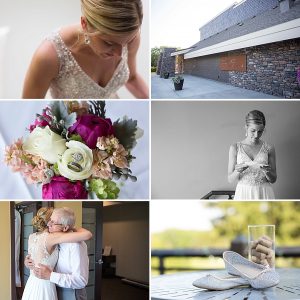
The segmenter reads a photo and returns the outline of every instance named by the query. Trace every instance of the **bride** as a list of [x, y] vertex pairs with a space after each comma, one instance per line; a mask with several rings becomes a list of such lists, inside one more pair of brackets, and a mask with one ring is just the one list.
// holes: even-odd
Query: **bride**
[[264, 141], [261, 138], [265, 129], [265, 125], [266, 123], [264, 114], [256, 109], [248, 113], [246, 117], [246, 138], [242, 141], [230, 146], [229, 154], [228, 173], [228, 181], [231, 183], [238, 181], [234, 199], [241, 200], [246, 200], [251, 199], [255, 200], [262, 199], [275, 199], [274, 193], [271, 184], [275, 182], [277, 178], [276, 167], [275, 148]]
[[[59, 253], [58, 244], [63, 243], [71, 243], [78, 242], [90, 239], [92, 235], [89, 231], [82, 228], [76, 230], [76, 232], [56, 232], [50, 234], [47, 228], [47, 224], [50, 220], [51, 215], [53, 211], [53, 208], [47, 207], [43, 207], [38, 210], [37, 214], [32, 221], [33, 226], [39, 231], [29, 236], [28, 247], [28, 253], [34, 262], [34, 266], [37, 267], [40, 263], [48, 266], [53, 270], [57, 262]], [[38, 299], [49, 300], [57, 300], [56, 285], [48, 280], [40, 279], [35, 276], [33, 272], [33, 267], [31, 267], [30, 274], [23, 293], [22, 300], [34, 300]]]
[[81, 0], [82, 15], [80, 24], [65, 26], [47, 38], [38, 48], [33, 57], [25, 78], [22, 98], [44, 98], [49, 87], [52, 98], [59, 99], [87, 99], [85, 98], [96, 99], [118, 98], [116, 93], [124, 84], [135, 97], [140, 99], [149, 98], [148, 87], [136, 70], [136, 56], [140, 42], [140, 31], [143, 15], [141, 0]]

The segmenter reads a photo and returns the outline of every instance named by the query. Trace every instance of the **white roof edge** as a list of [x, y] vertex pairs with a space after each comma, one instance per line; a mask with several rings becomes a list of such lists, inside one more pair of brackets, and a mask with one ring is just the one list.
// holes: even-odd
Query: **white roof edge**
[[191, 48], [188, 48], [176, 51], [171, 53], [171, 56], [175, 56], [180, 54], [184, 54], [191, 50], [192, 48], [193, 50], [193, 47], [189, 47]]
[[259, 45], [291, 39], [300, 37], [300, 18], [293, 20], [270, 27], [269, 28], [250, 33], [240, 37], [235, 38], [191, 52], [184, 55], [184, 59], [186, 59], [208, 55], [223, 52], [225, 52], [238, 49], [251, 47]]

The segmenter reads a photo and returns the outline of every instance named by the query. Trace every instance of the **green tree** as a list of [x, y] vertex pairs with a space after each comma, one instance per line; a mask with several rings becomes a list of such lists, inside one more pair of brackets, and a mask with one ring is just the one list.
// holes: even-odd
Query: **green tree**
[[155, 48], [151, 48], [151, 67], [157, 67], [157, 65], [159, 57], [161, 50], [161, 48], [157, 47], [153, 47]]
[[222, 217], [216, 219], [212, 221], [214, 227], [214, 231], [217, 231], [219, 236], [226, 236], [230, 241], [238, 234], [243, 234], [247, 236], [247, 231], [248, 225], [259, 225], [270, 224], [276, 226], [276, 245], [280, 244], [282, 246], [299, 246], [300, 242], [300, 225], [299, 221], [300, 213], [300, 202], [294, 201], [276, 201], [268, 202], [261, 201], [257, 202], [237, 202], [233, 203], [228, 202], [210, 203], [207, 204], [208, 207], [217, 207], [223, 211]]

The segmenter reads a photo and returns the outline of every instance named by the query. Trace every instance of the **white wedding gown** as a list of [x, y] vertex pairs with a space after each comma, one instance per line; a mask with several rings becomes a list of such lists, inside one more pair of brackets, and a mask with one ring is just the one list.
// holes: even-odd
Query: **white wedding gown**
[[252, 200], [271, 199], [275, 199], [274, 193], [271, 185], [268, 181], [264, 173], [260, 167], [260, 165], [269, 165], [269, 154], [271, 147], [267, 143], [263, 142], [260, 150], [254, 159], [250, 158], [243, 148], [242, 143], [238, 142], [237, 145], [237, 164], [247, 164], [249, 167], [240, 174], [240, 178], [236, 188], [234, 199], [237, 200]]
[[[46, 238], [49, 233], [47, 232], [43, 232], [41, 233], [34, 233], [29, 236], [28, 247], [28, 252], [33, 260], [35, 265], [37, 265], [40, 263], [49, 266], [53, 270], [57, 262], [58, 258], [58, 247], [56, 246], [53, 252], [49, 254], [46, 248]], [[48, 280], [40, 279], [36, 277], [32, 271], [30, 271], [30, 275], [25, 287], [23, 295], [21, 300], [57, 300], [56, 285]]]
[[50, 91], [52, 98], [57, 99], [114, 99], [118, 98], [117, 91], [127, 82], [129, 78], [128, 55], [128, 51], [127, 47], [122, 47], [122, 52], [121, 59], [108, 83], [103, 87], [93, 80], [90, 76], [86, 74], [76, 60], [71, 52], [66, 45], [61, 37], [59, 32], [55, 32], [46, 39], [53, 44], [56, 50], [59, 62], [59, 73], [51, 82], [50, 87]]

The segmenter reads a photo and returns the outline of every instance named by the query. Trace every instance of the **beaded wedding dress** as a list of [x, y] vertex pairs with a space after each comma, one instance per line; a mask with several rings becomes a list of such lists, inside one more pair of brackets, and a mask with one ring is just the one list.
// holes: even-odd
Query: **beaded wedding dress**
[[[57, 262], [58, 258], [58, 247], [56, 246], [53, 252], [49, 254], [46, 248], [46, 238], [49, 233], [47, 232], [40, 233], [34, 233], [29, 236], [28, 247], [28, 254], [30, 254], [36, 266], [40, 263], [49, 266], [53, 270]], [[26, 284], [22, 298], [22, 300], [35, 300], [39, 299], [48, 300], [57, 300], [56, 285], [48, 280], [40, 279], [35, 276], [32, 270], [30, 270], [30, 275]]]
[[51, 41], [55, 47], [59, 62], [59, 72], [50, 85], [50, 91], [52, 98], [57, 99], [113, 99], [118, 98], [116, 93], [127, 81], [129, 77], [129, 70], [127, 62], [128, 56], [128, 51], [127, 47], [122, 47], [122, 57], [111, 78], [104, 88], [101, 86], [85, 73], [79, 65], [70, 51], [65, 44], [58, 31], [46, 38], [46, 40]]
[[247, 200], [251, 199], [255, 200], [264, 199], [275, 199], [274, 193], [271, 185], [268, 181], [263, 171], [260, 166], [263, 165], [268, 165], [269, 163], [268, 159], [271, 148], [267, 143], [263, 142], [259, 152], [254, 159], [251, 159], [244, 150], [241, 142], [237, 142], [237, 164], [245, 164], [249, 167], [243, 171], [240, 175], [239, 181], [236, 187], [235, 195], [234, 200]]

